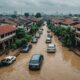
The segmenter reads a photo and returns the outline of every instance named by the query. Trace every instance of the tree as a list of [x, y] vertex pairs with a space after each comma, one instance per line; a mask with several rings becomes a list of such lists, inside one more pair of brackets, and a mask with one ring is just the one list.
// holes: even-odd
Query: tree
[[12, 44], [11, 47], [12, 49], [16, 49], [17, 47], [17, 45], [16, 44]]
[[17, 18], [18, 17], [14, 14], [10, 16], [13, 18]]
[[25, 18], [26, 17], [29, 17], [29, 13], [24, 13]]
[[49, 24], [48, 27], [50, 29], [54, 32], [56, 33], [56, 34], [63, 44], [65, 46], [70, 47], [68, 48], [75, 47], [75, 37], [74, 30], [70, 27], [56, 26], [55, 26], [51, 24]]
[[19, 28], [16, 30], [16, 34], [17, 38], [23, 38], [25, 35], [25, 30], [23, 28]]
[[17, 46], [17, 47], [21, 47], [22, 43], [22, 40], [21, 39], [17, 39], [16, 38], [15, 43]]
[[32, 34], [36, 33], [36, 31], [40, 28], [36, 25], [32, 25], [30, 33]]
[[41, 16], [41, 13], [36, 13], [35, 17], [38, 18], [42, 17]]

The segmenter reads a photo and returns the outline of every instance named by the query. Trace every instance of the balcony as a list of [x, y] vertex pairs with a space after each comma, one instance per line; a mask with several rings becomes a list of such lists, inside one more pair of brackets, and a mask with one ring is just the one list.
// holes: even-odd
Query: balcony
[[6, 40], [10, 39], [16, 35], [16, 33], [12, 33], [14, 34], [11, 34], [7, 36], [3, 37], [5, 38], [0, 38], [0, 43], [4, 41], [8, 41]]
[[80, 37], [76, 37], [76, 40], [80, 42]]
[[76, 30], [76, 33], [80, 33], [80, 31]]

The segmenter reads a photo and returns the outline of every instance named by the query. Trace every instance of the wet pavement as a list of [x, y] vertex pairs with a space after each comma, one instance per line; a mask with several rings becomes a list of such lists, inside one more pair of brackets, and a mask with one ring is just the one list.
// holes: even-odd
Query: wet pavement
[[[52, 42], [56, 44], [57, 49], [56, 53], [50, 54], [52, 53], [47, 53], [46, 48], [47, 50], [47, 44], [45, 42], [47, 35], [47, 28], [46, 26], [42, 27], [44, 28], [43, 34], [41, 35], [40, 39], [39, 39], [37, 44], [33, 44], [33, 48], [27, 53], [21, 53], [17, 58], [16, 62], [15, 62], [9, 66], [1, 68], [0, 69], [0, 80], [80, 80], [80, 57], [73, 53], [74, 52], [68, 51], [70, 50], [66, 48], [61, 46], [61, 44], [57, 37], [53, 34], [53, 37]], [[42, 67], [40, 71], [30, 71], [28, 68], [29, 60], [33, 53], [34, 54], [36, 53], [40, 53], [44, 55], [44, 61]]]

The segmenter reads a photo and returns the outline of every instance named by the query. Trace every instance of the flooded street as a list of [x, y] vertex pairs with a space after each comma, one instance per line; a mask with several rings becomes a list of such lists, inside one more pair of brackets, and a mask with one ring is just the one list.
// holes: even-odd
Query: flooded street
[[[55, 52], [57, 53], [51, 53], [53, 54], [47, 53], [47, 44], [45, 42], [47, 35], [47, 27], [45, 26], [43, 26], [44, 31], [43, 32], [43, 33], [38, 41], [38, 43], [37, 44], [33, 44], [33, 48], [27, 53], [22, 53], [17, 57], [16, 62], [15, 62], [9, 66], [1, 68], [0, 69], [0, 80], [80, 80], [80, 57], [75, 54], [67, 49], [67, 48], [62, 47], [61, 43], [60, 42], [57, 37], [53, 34], [53, 38], [52, 41], [55, 45], [56, 44], [57, 51]], [[40, 71], [30, 71], [28, 68], [29, 60], [33, 53], [34, 54], [36, 53], [40, 53], [44, 55], [44, 61], [42, 67]]]

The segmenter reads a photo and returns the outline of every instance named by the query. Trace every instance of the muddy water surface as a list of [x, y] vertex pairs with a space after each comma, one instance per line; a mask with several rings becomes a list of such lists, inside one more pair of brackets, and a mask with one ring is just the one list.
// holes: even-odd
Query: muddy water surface
[[[33, 46], [32, 50], [28, 53], [21, 53], [17, 58], [16, 62], [15, 62], [9, 66], [1, 68], [0, 69], [0, 80], [80, 80], [80, 57], [75, 54], [67, 49], [67, 48], [62, 47], [60, 42], [54, 34], [53, 33], [53, 37], [52, 41], [55, 45], [56, 44], [57, 49], [56, 53], [52, 54], [47, 53], [46, 48], [47, 50], [47, 44], [45, 42], [47, 35], [47, 28], [46, 26], [42, 27], [44, 28], [43, 34], [41, 35], [40, 39], [39, 39], [37, 44], [33, 44]], [[40, 53], [44, 55], [44, 61], [42, 67], [40, 71], [30, 71], [28, 68], [29, 60], [33, 53], [34, 54], [36, 53]]]

